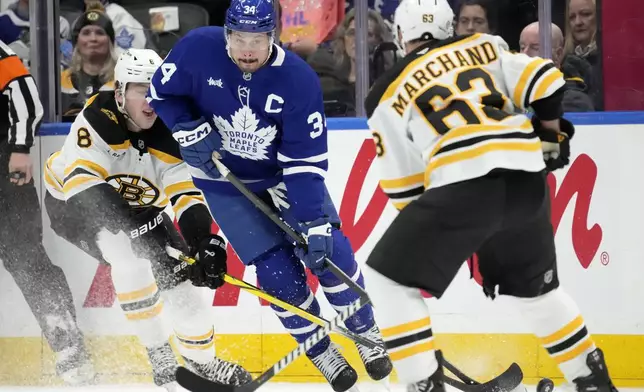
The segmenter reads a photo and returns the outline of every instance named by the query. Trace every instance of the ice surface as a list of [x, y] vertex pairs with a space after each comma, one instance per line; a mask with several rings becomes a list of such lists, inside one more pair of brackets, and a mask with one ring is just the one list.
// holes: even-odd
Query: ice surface
[[[162, 392], [164, 389], [146, 385], [115, 385], [113, 386], [98, 386], [86, 388], [44, 387], [37, 388], [31, 387], [6, 387], [0, 386], [0, 392], [56, 392], [89, 391], [112, 392], [120, 391], [137, 392]], [[260, 388], [257, 392], [332, 392], [331, 387], [320, 383], [311, 384], [297, 383], [268, 383]], [[372, 383], [364, 383], [359, 385], [359, 392], [382, 392], [386, 391], [382, 386]], [[619, 388], [620, 392], [644, 392], [643, 388]], [[401, 385], [392, 385], [390, 392], [405, 392], [405, 388]], [[534, 386], [527, 386], [528, 392], [535, 392]], [[448, 387], [449, 392], [455, 392], [458, 390]], [[555, 387], [555, 392], [559, 389]]]

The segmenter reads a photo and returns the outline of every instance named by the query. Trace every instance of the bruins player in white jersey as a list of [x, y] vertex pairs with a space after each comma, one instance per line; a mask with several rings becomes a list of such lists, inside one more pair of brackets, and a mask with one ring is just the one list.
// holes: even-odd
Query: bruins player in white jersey
[[[452, 37], [453, 13], [446, 0], [403, 0], [396, 11], [395, 24], [406, 57], [375, 83], [366, 100], [368, 123], [376, 144], [382, 188], [400, 212], [368, 257], [365, 280], [388, 351], [400, 378], [412, 392], [443, 392], [441, 353], [435, 350], [430, 314], [418, 289], [424, 289], [437, 298], [441, 297], [466, 259], [477, 253], [486, 296], [505, 295], [525, 319], [566, 378], [580, 392], [615, 392], [600, 349], [595, 344], [574, 301], [559, 287], [546, 173], [569, 164], [569, 142], [574, 132], [572, 124], [562, 118], [563, 76], [551, 61], [509, 52], [507, 44], [499, 37], [481, 34]], [[532, 121], [522, 113], [530, 107], [536, 112]]]
[[[147, 348], [155, 383], [169, 390], [177, 388], [174, 374], [178, 364], [168, 340], [171, 331], [177, 347], [187, 366], [205, 378], [225, 384], [240, 385], [250, 381], [251, 375], [240, 366], [215, 357], [214, 333], [210, 303], [197, 286], [205, 286], [215, 289], [223, 284], [221, 273], [226, 271], [226, 250], [223, 238], [211, 234], [212, 219], [201, 194], [194, 186], [186, 164], [182, 161], [178, 146], [170, 133], [145, 100], [150, 79], [163, 60], [152, 50], [131, 49], [120, 56], [115, 68], [116, 92], [101, 92], [91, 98], [74, 122], [61, 150], [51, 155], [44, 168], [44, 177], [47, 190], [45, 204], [55, 232], [102, 262], [109, 263], [119, 303], [126, 317], [132, 324], [142, 344]], [[164, 252], [166, 243], [198, 257], [199, 262], [193, 266], [177, 263]], [[169, 203], [173, 208], [183, 239], [163, 210]]]

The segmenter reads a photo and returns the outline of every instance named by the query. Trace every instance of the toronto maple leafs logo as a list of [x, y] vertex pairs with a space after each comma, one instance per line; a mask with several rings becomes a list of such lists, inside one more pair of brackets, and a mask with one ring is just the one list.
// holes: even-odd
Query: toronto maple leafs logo
[[222, 137], [222, 143], [225, 150], [230, 153], [246, 159], [257, 160], [262, 160], [269, 159], [268, 154], [268, 149], [277, 135], [277, 128], [273, 125], [259, 128], [259, 120], [253, 110], [249, 107], [248, 102], [250, 92], [249, 88], [240, 88], [239, 95], [242, 107], [232, 114], [230, 122], [221, 116], [213, 115], [213, 121]]

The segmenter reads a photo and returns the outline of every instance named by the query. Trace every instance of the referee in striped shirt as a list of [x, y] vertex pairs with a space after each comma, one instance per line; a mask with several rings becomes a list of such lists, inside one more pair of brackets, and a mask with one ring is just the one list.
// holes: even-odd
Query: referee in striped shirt
[[[34, 142], [34, 136], [42, 120], [43, 110], [34, 80], [15, 53], [0, 40], [0, 260], [0, 264], [11, 274], [40, 326], [43, 333], [56, 357], [56, 367], [58, 375], [69, 384], [85, 383], [94, 376], [85, 348], [83, 336], [77, 325], [73, 300], [69, 286], [62, 269], [52, 264], [42, 244], [42, 218], [38, 196], [32, 177], [33, 166], [29, 152]], [[0, 297], [0, 306], [4, 312], [20, 304], [10, 303]]]

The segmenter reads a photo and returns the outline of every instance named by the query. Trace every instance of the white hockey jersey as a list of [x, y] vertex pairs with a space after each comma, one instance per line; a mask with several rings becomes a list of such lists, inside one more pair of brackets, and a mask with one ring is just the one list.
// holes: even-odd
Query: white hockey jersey
[[202, 194], [194, 185], [187, 165], [182, 161], [178, 144], [159, 118], [151, 129], [136, 133], [127, 131], [125, 118], [117, 109], [113, 92], [106, 91], [98, 93], [89, 99], [87, 104], [74, 122], [61, 150], [51, 155], [45, 164], [44, 171], [45, 186], [50, 194], [60, 200], [66, 200], [96, 185], [108, 183], [134, 208], [155, 207], [163, 209], [171, 202], [177, 221], [185, 210], [196, 204], [206, 205]]
[[401, 209], [428, 189], [483, 176], [496, 168], [537, 172], [545, 168], [540, 141], [534, 132], [529, 118], [523, 113], [533, 102], [550, 96], [564, 85], [563, 75], [551, 61], [509, 52], [508, 46], [500, 37], [483, 34], [474, 34], [426, 44], [408, 55], [374, 84], [366, 100], [368, 123], [376, 145], [382, 190], [388, 195], [396, 208]]

